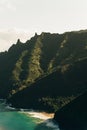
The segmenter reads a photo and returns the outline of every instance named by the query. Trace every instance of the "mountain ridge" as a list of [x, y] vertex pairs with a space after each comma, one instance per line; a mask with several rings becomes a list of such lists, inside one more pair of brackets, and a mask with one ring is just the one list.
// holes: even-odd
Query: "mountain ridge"
[[[65, 32], [67, 33], [59, 34], [42, 33], [39, 35], [35, 34], [35, 36], [33, 37], [25, 43], [22, 43], [19, 38], [16, 45], [12, 45], [7, 52], [0, 53], [0, 91], [0, 98], [7, 98], [9, 102], [10, 102], [17, 107], [16, 105], [21, 104], [21, 107], [26, 107], [28, 103], [32, 102], [31, 103], [31, 105], [27, 107], [34, 107], [32, 104], [33, 104], [33, 97], [38, 96], [37, 100], [35, 100], [35, 105], [38, 106], [36, 109], [39, 109], [39, 106], [43, 105], [44, 110], [46, 106], [46, 104], [51, 111], [55, 111], [63, 106], [68, 103], [82, 93], [86, 91], [87, 87], [86, 88], [87, 82], [86, 78], [87, 76], [87, 68], [86, 70], [87, 62], [87, 31], [85, 30], [80, 30], [82, 31]], [[21, 97], [21, 94], [25, 95], [23, 96], [25, 97]], [[18, 100], [17, 96], [22, 98], [19, 98], [20, 100]], [[14, 99], [17, 104], [14, 104]], [[36, 91], [37, 95], [34, 95]], [[21, 99], [22, 99], [23, 102], [21, 102]], [[27, 95], [26, 97], [26, 93], [28, 93]], [[29, 102], [28, 101], [27, 99], [29, 99]]]

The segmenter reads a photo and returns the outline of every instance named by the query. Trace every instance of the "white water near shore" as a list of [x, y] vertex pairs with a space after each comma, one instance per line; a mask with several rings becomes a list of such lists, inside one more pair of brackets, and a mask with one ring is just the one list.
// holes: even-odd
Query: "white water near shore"
[[[0, 102], [0, 130], [16, 130], [14, 129], [19, 130], [19, 128], [23, 128], [22, 129], [24, 128], [26, 130], [30, 129], [33, 130], [61, 130], [57, 127], [59, 126], [53, 121], [54, 113], [48, 114], [50, 113], [42, 112], [37, 112], [33, 110], [19, 109], [18, 111], [14, 108], [13, 108], [7, 104], [2, 100]], [[17, 122], [19, 121], [20, 122], [22, 123], [20, 127], [19, 123]], [[17, 120], [14, 119], [17, 119], [18, 117], [18, 121]], [[14, 122], [12, 121], [15, 120]]]
[[57, 124], [56, 123], [55, 124], [53, 120], [54, 114], [54, 113], [38, 112], [32, 111], [28, 111], [30, 112], [22, 112], [25, 114], [30, 117], [32, 117], [42, 120], [38, 123], [42, 123], [46, 125], [44, 126], [48, 126], [47, 127], [52, 129], [55, 130], [60, 130]]
[[54, 113], [48, 114], [50, 113], [40, 112], [28, 112], [26, 113], [30, 115], [29, 116], [37, 118], [44, 120], [52, 119], [54, 117]]

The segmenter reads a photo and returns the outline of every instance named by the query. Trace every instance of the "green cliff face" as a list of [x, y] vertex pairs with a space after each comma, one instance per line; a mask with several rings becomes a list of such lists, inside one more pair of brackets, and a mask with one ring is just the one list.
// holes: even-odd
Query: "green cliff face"
[[57, 34], [43, 33], [40, 35], [36, 35], [29, 40], [25, 43], [21, 43], [19, 39], [16, 45], [12, 45], [7, 52], [0, 53], [0, 98], [8, 98], [8, 101], [12, 103], [14, 106], [19, 107], [41, 109], [53, 111], [56, 111], [63, 106], [68, 103], [80, 94], [87, 90], [87, 78], [86, 80], [87, 75], [87, 32], [85, 31], [79, 31], [77, 32], [69, 32], [62, 34]]

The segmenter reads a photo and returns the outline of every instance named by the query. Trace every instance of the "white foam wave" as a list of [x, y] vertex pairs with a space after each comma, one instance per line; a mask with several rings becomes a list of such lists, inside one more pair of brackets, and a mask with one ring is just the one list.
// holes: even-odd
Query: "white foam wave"
[[32, 117], [37, 118], [44, 120], [51, 119], [53, 118], [53, 115], [49, 114], [46, 114], [42, 112], [41, 114], [41, 112], [37, 112], [31, 111], [27, 112], [21, 111], [26, 114], [27, 114]]
[[[10, 110], [12, 111], [17, 110], [10, 105], [12, 104], [7, 104], [5, 99], [0, 99], [0, 111], [10, 111]], [[0, 130], [1, 130], [1, 129], [0, 128]]]
[[14, 107], [6, 106], [6, 109], [11, 110], [16, 110]]
[[46, 120], [45, 123], [47, 127], [52, 128], [54, 129], [52, 130], [60, 130], [57, 124], [52, 120]]

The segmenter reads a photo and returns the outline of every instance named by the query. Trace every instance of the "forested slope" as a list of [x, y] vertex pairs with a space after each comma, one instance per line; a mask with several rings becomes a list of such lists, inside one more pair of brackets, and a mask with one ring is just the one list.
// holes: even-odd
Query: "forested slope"
[[[71, 32], [67, 32], [63, 34], [58, 34], [42, 33], [39, 35], [35, 34], [35, 36], [33, 37], [25, 43], [23, 43], [18, 39], [17, 43], [16, 44], [11, 46], [7, 52], [4, 52], [0, 53], [0, 98], [7, 98], [12, 103], [16, 106], [27, 107], [31, 108], [36, 106], [37, 110], [41, 105], [39, 104], [42, 104], [42, 110], [46, 106], [52, 110], [56, 110], [55, 111], [63, 106], [83, 92], [86, 91], [87, 87], [87, 66], [87, 30], [82, 30], [84, 31]], [[32, 106], [33, 102], [34, 101], [36, 105]]]

